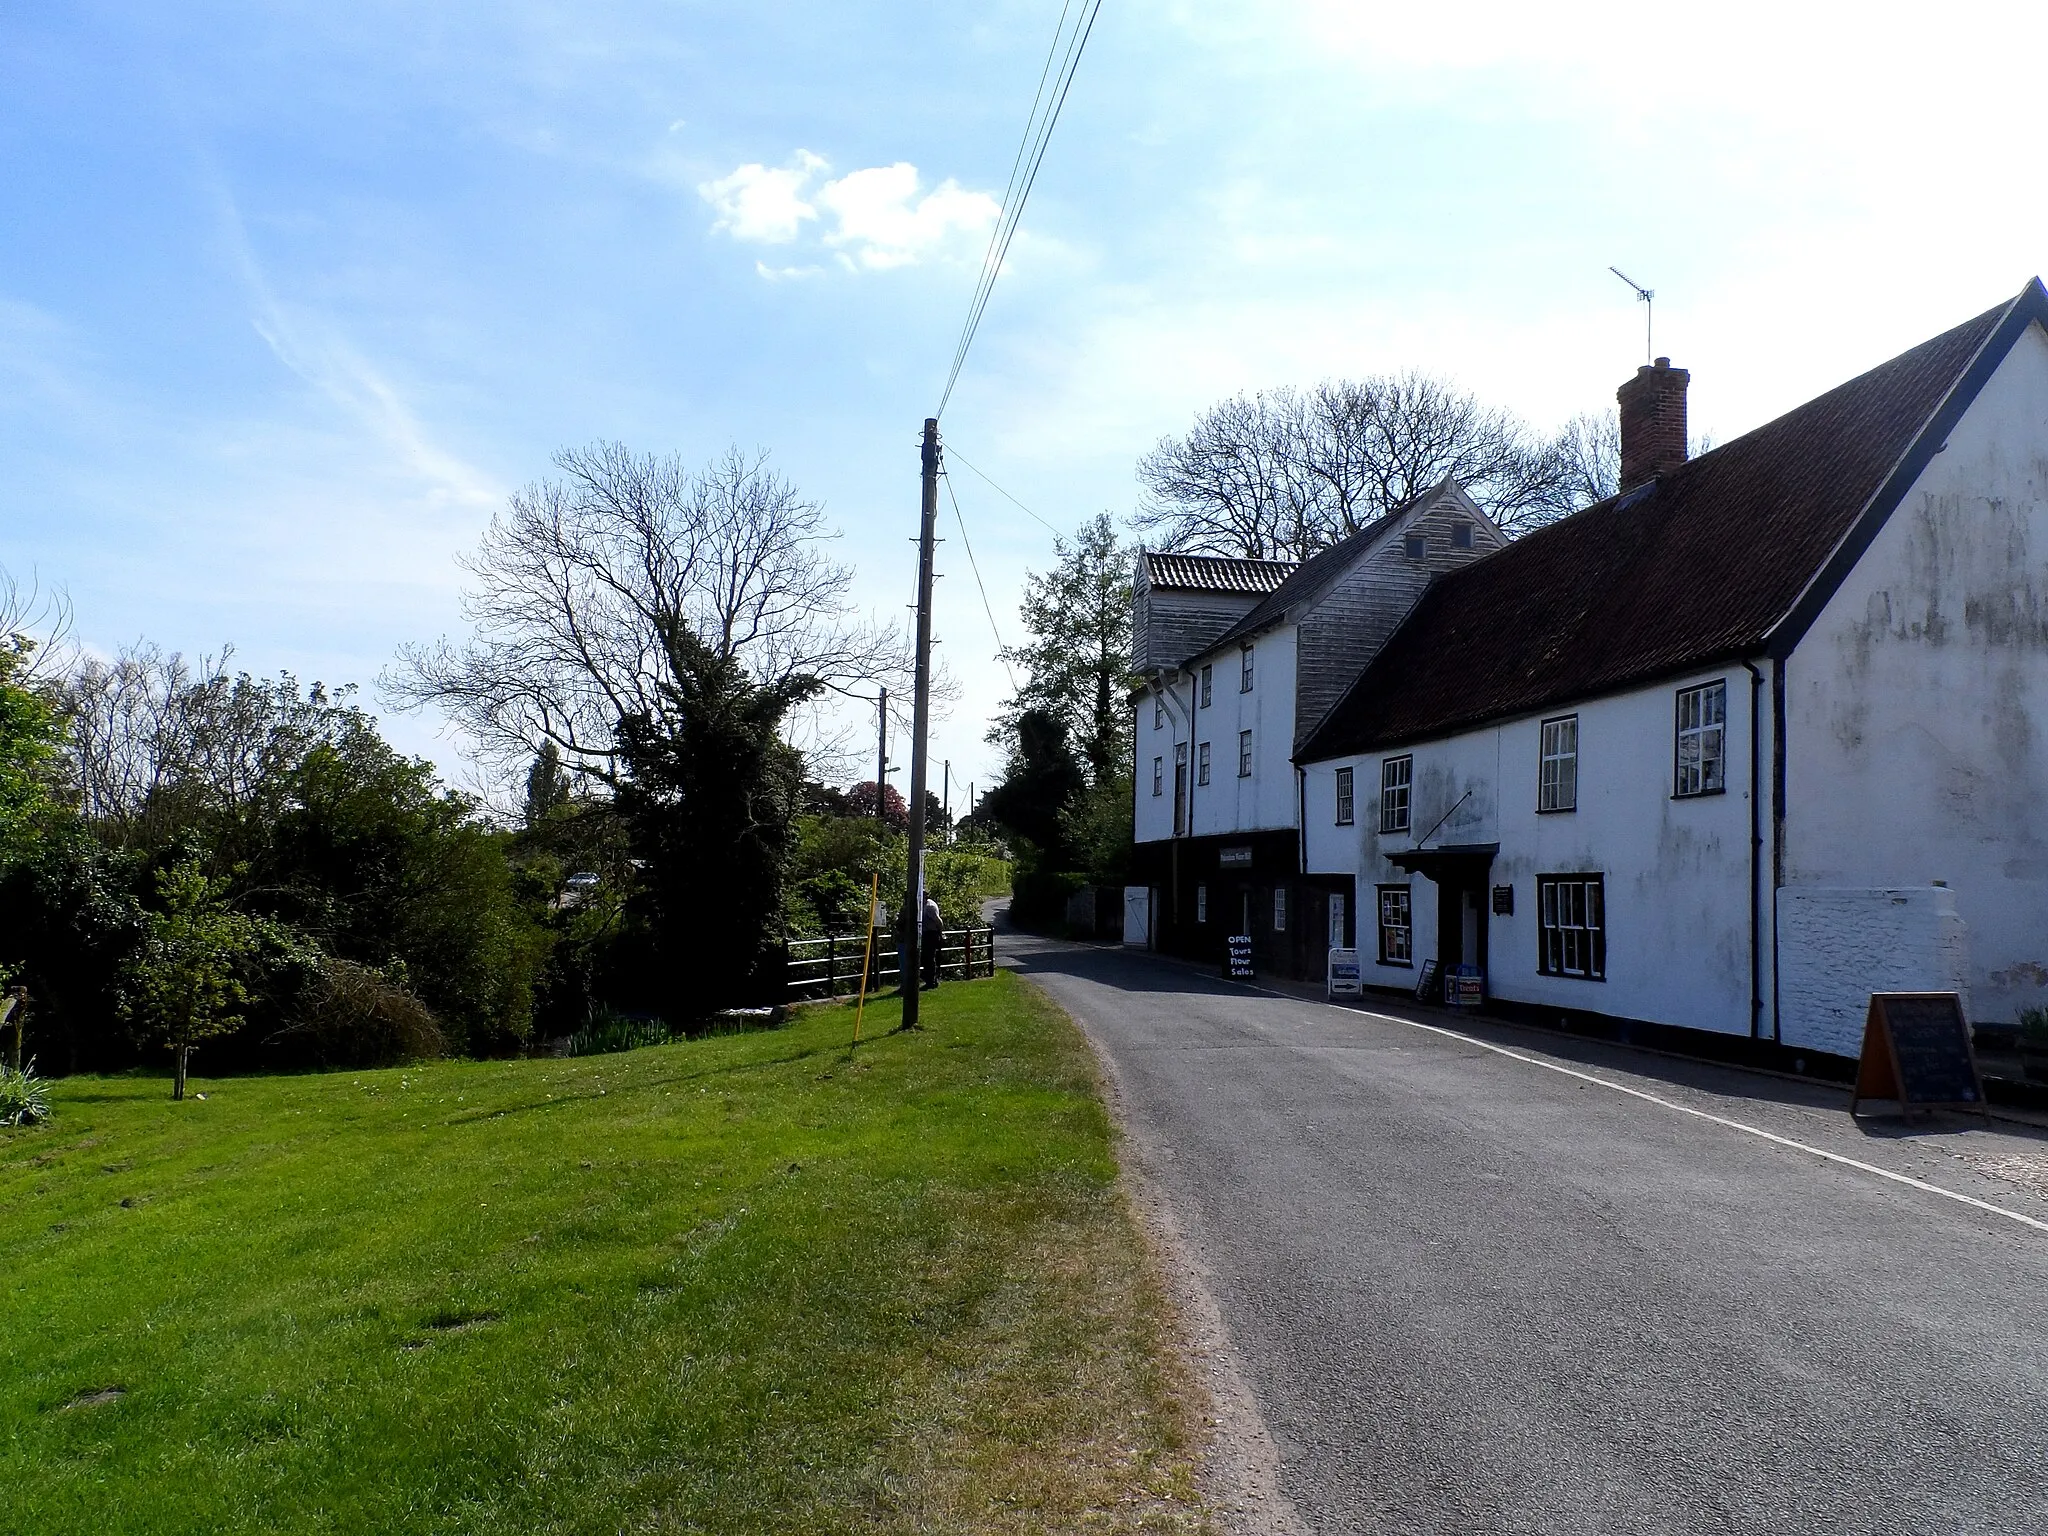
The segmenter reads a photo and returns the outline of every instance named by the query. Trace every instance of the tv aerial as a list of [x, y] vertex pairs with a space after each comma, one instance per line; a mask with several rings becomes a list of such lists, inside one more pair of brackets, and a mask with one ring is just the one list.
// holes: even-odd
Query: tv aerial
[[1641, 285], [1611, 264], [1609, 270], [1634, 291], [1637, 297], [1646, 307], [1646, 362], [1653, 362], [1653, 311], [1654, 291]]

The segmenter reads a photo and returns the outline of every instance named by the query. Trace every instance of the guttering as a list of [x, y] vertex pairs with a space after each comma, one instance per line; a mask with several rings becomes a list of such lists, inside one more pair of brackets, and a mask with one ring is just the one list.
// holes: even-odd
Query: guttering
[[1752, 685], [1749, 704], [1749, 822], [1750, 826], [1749, 873], [1749, 951], [1751, 994], [1751, 1034], [1753, 1039], [1761, 1038], [1763, 1008], [1760, 947], [1761, 935], [1759, 875], [1762, 840], [1760, 821], [1760, 747], [1758, 737], [1762, 673], [1752, 661], [1744, 659], [1741, 664], [1750, 675]]

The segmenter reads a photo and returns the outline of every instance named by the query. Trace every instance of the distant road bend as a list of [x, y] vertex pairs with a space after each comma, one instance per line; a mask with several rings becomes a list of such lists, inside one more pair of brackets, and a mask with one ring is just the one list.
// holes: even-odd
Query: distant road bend
[[[1248, 990], [1145, 955], [1006, 935], [1003, 954], [1083, 1023], [1116, 1069], [1138, 1151], [1199, 1258], [1281, 1455], [1280, 1487], [1316, 1533], [1952, 1533], [2048, 1534], [2048, 1231], [1802, 1150], [1809, 1146], [2048, 1222], [2048, 1139], [1956, 1118], [1917, 1134], [1855, 1127], [1832, 1091], [1482, 1023], [1465, 1038], [1384, 1016]], [[1691, 1107], [1786, 1139], [1771, 1142], [1669, 1106]]]

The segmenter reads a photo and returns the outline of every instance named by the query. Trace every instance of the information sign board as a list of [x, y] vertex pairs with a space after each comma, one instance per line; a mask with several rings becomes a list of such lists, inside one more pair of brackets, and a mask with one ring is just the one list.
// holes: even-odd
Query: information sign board
[[1464, 964], [1459, 966], [1454, 974], [1448, 978], [1446, 990], [1446, 1002], [1451, 1006], [1461, 1008], [1478, 1008], [1484, 1000], [1484, 976], [1475, 965]]
[[1983, 1088], [1959, 994], [1951, 993], [1873, 993], [1870, 997], [1851, 1114], [1868, 1101], [1894, 1103], [1903, 1114], [1942, 1108], [1984, 1111]]
[[1327, 995], [1332, 998], [1361, 996], [1362, 988], [1361, 969], [1357, 950], [1353, 948], [1332, 947], [1328, 952]]
[[1436, 989], [1439, 972], [1439, 962], [1434, 959], [1427, 959], [1423, 963], [1414, 994], [1415, 999], [1420, 1002], [1435, 1002], [1440, 1000], [1440, 995]]
[[1252, 939], [1249, 934], [1228, 935], [1224, 974], [1227, 978], [1237, 980], [1249, 980], [1254, 978]]

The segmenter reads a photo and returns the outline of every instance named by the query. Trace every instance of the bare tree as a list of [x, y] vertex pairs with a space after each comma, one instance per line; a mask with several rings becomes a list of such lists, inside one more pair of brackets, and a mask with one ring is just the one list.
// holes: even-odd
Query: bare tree
[[1410, 372], [1361, 379], [1327, 381], [1306, 393], [1283, 388], [1225, 400], [1202, 414], [1184, 437], [1165, 437], [1138, 464], [1145, 497], [1135, 520], [1140, 529], [1161, 534], [1169, 547], [1266, 558], [1302, 559], [1453, 476], [1510, 533], [1526, 531], [1574, 510], [1569, 467], [1556, 442], [1543, 438], [1511, 413], [1485, 405], [1442, 379]]
[[466, 565], [475, 583], [463, 604], [475, 636], [467, 644], [407, 647], [380, 686], [401, 707], [435, 706], [445, 712], [501, 770], [522, 764], [551, 741], [570, 770], [617, 788], [623, 723], [662, 718], [693, 665], [681, 644], [692, 636], [717, 659], [736, 661], [756, 686], [780, 690], [799, 678], [842, 692], [876, 679], [896, 682], [909, 662], [900, 632], [859, 619], [848, 598], [851, 570], [827, 557], [824, 511], [768, 467], [767, 456], [730, 450], [696, 473], [678, 459], [637, 454], [614, 442], [557, 453], [559, 476], [516, 493]]

